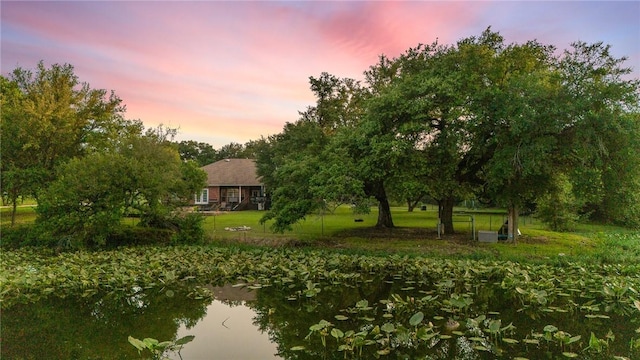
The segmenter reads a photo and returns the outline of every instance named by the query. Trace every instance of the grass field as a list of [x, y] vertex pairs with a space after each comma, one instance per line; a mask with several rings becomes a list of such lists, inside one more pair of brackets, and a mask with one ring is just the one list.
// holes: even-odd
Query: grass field
[[[17, 207], [16, 216], [15, 220], [16, 224], [30, 223], [34, 221], [36, 216], [35, 212], [36, 204], [22, 204]], [[11, 207], [4, 206], [0, 208], [0, 226], [4, 227], [10, 225], [11, 221]]]
[[[574, 232], [560, 233], [547, 230], [545, 226], [533, 217], [521, 217], [519, 227], [522, 234], [517, 244], [507, 243], [482, 243], [472, 240], [470, 217], [474, 218], [475, 230], [498, 230], [506, 217], [506, 213], [500, 209], [475, 211], [459, 208], [454, 218], [456, 234], [445, 234], [438, 240], [437, 227], [437, 210], [430, 205], [425, 212], [419, 209], [409, 212], [403, 207], [392, 208], [393, 220], [396, 228], [383, 230], [374, 229], [378, 212], [374, 207], [370, 214], [354, 215], [349, 207], [344, 206], [331, 213], [310, 215], [302, 221], [294, 225], [292, 230], [281, 234], [270, 231], [270, 223], [260, 224], [260, 219], [265, 213], [261, 211], [224, 212], [205, 216], [204, 228], [208, 244], [220, 246], [290, 246], [333, 249], [352, 252], [399, 253], [414, 255], [522, 261], [562, 262], [571, 260], [605, 262], [640, 262], [640, 232], [610, 225], [580, 224]], [[18, 207], [17, 224], [33, 222], [35, 215], [34, 206]], [[5, 227], [10, 225], [10, 209], [3, 207], [0, 212], [0, 225]], [[134, 219], [126, 219], [124, 223], [130, 225], [136, 224]], [[239, 228], [246, 229], [241, 231], [232, 231]]]
[[[438, 240], [437, 227], [437, 211], [429, 207], [426, 211], [416, 210], [410, 213], [404, 208], [392, 208], [395, 229], [379, 230], [373, 228], [378, 217], [375, 209], [368, 215], [353, 215], [348, 207], [340, 207], [333, 214], [311, 215], [284, 234], [273, 234], [269, 228], [269, 223], [263, 225], [258, 222], [264, 213], [256, 211], [225, 213], [207, 217], [205, 221], [205, 231], [211, 243], [229, 245], [237, 244], [283, 246], [291, 244], [344, 250], [388, 253], [389, 252], [421, 255], [526, 261], [563, 261], [574, 260], [608, 262], [623, 261], [627, 262], [640, 261], [640, 233], [619, 227], [593, 224], [580, 224], [575, 232], [560, 233], [547, 230], [544, 224], [531, 217], [521, 217], [519, 228], [522, 234], [517, 244], [507, 243], [481, 243], [472, 240], [470, 217], [473, 216], [476, 230], [498, 230], [507, 214], [500, 210], [473, 211], [460, 208], [454, 219], [456, 234], [443, 236]], [[246, 231], [229, 231], [224, 228], [251, 227]]]

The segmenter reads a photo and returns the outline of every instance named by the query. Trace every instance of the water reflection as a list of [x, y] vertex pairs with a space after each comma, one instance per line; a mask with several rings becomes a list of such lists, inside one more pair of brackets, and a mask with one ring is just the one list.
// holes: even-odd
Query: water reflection
[[[258, 315], [254, 310], [247, 306], [247, 302], [255, 301], [257, 297], [256, 292], [243, 288], [234, 287], [227, 285], [219, 287], [209, 287], [215, 298], [206, 309], [206, 316], [194, 326], [181, 325], [177, 333], [177, 338], [189, 335], [195, 335], [194, 340], [186, 346], [180, 353], [183, 359], [197, 360], [214, 358], [223, 360], [228, 359], [283, 359], [277, 355], [277, 345], [271, 342], [267, 333], [262, 331], [254, 323]], [[171, 359], [180, 360], [179, 354], [172, 354]]]
[[[497, 284], [484, 283], [472, 286], [447, 280], [436, 283], [415, 281], [411, 283], [389, 276], [352, 284], [307, 283], [265, 287], [256, 291], [230, 285], [208, 288], [216, 300], [199, 296], [198, 288], [187, 286], [175, 289], [145, 289], [134, 287], [129, 292], [82, 298], [52, 298], [33, 304], [20, 304], [2, 310], [0, 359], [137, 359], [142, 358], [126, 339], [130, 336], [140, 339], [148, 337], [163, 341], [194, 334], [195, 338], [178, 353], [165, 354], [174, 360], [227, 359], [338, 359], [349, 358], [372, 359], [388, 348], [394, 358], [461, 359], [485, 359], [523, 357], [532, 359], [559, 357], [564, 350], [553, 336], [549, 340], [534, 337], [551, 323], [570, 335], [583, 337], [571, 347], [580, 351], [588, 346], [591, 331], [602, 339], [610, 329], [616, 338], [608, 345], [607, 352], [632, 358], [629, 346], [640, 323], [639, 313], [623, 316], [610, 312], [601, 316], [590, 316], [576, 304], [593, 301], [567, 295], [556, 299], [552, 307], [524, 310]], [[338, 340], [339, 334], [326, 333], [323, 341], [319, 331], [310, 335], [310, 327], [322, 320], [332, 322], [345, 337]], [[449, 318], [455, 318], [461, 323], [457, 331], [446, 330], [445, 324]], [[364, 339], [373, 343], [358, 347], [354, 334], [366, 332]], [[421, 333], [417, 329], [432, 323], [439, 336], [430, 337], [432, 333], [426, 330]], [[420, 310], [425, 320], [411, 326], [411, 319]], [[539, 340], [539, 344], [526, 344], [524, 339]], [[350, 330], [352, 337], [349, 344], [345, 336]], [[469, 319], [485, 317], [474, 324]]]
[[162, 341], [174, 339], [178, 328], [193, 326], [206, 314], [206, 308], [211, 300], [196, 300], [189, 296], [190, 289], [186, 288], [182, 289], [153, 291], [135, 288], [125, 295], [120, 293], [88, 298], [50, 298], [34, 304], [18, 304], [6, 309], [2, 309], [2, 342], [0, 350], [0, 359], [133, 359], [140, 358], [136, 349], [128, 343], [128, 335], [141, 339], [148, 337], [158, 339]]

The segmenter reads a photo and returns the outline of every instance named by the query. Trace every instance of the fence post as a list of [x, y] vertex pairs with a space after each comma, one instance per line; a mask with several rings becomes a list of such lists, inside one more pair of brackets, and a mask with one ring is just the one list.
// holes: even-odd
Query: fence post
[[473, 233], [472, 238], [474, 242], [476, 239], [475, 223], [475, 219], [474, 215], [471, 215], [472, 235]]

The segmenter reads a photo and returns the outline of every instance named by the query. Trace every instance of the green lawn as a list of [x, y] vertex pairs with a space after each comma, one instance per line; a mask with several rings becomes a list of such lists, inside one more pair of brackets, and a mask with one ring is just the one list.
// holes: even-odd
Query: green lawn
[[[580, 224], [574, 232], [560, 233], [547, 230], [544, 225], [532, 217], [521, 217], [519, 228], [522, 234], [517, 244], [507, 243], [481, 243], [472, 240], [470, 217], [474, 218], [476, 230], [497, 230], [506, 218], [504, 211], [497, 209], [475, 211], [459, 208], [454, 219], [456, 235], [445, 235], [438, 239], [436, 228], [437, 212], [432, 205], [425, 211], [417, 209], [409, 213], [405, 207], [392, 208], [395, 229], [387, 230], [374, 229], [378, 212], [374, 207], [370, 214], [354, 215], [349, 207], [342, 206], [332, 213], [310, 215], [304, 220], [294, 225], [292, 230], [281, 234], [272, 233], [268, 223], [260, 225], [260, 219], [265, 213], [260, 211], [225, 212], [206, 216], [204, 226], [208, 244], [220, 246], [294, 246], [315, 248], [319, 247], [353, 252], [398, 253], [413, 255], [523, 261], [558, 262], [577, 260], [581, 261], [610, 263], [617, 262], [640, 263], [640, 232], [609, 225]], [[17, 223], [31, 223], [35, 218], [35, 209], [31, 206], [18, 207]], [[3, 207], [0, 211], [1, 227], [10, 226], [10, 208]], [[249, 226], [250, 230], [236, 231], [230, 229]], [[126, 219], [123, 224], [134, 225], [135, 219]]]
[[[16, 224], [32, 223], [35, 219], [36, 216], [35, 211], [36, 204], [22, 204], [18, 206], [16, 213], [16, 218], [15, 220]], [[2, 206], [0, 209], [0, 227], [9, 226], [11, 223], [11, 217], [12, 207]]]
[[[211, 243], [220, 245], [241, 244], [277, 246], [290, 244], [339, 249], [344, 251], [389, 252], [419, 255], [457, 257], [521, 261], [561, 262], [572, 260], [608, 262], [640, 262], [640, 232], [608, 225], [580, 224], [575, 232], [560, 233], [547, 230], [544, 225], [532, 217], [521, 217], [519, 227], [522, 234], [517, 244], [507, 243], [481, 243], [472, 240], [470, 216], [474, 218], [476, 230], [498, 230], [507, 215], [501, 210], [472, 211], [467, 209], [461, 209], [454, 218], [457, 235], [445, 235], [438, 239], [436, 228], [437, 212], [430, 207], [425, 211], [417, 210], [410, 212], [400, 207], [392, 208], [393, 218], [396, 229], [388, 230], [374, 230], [378, 211], [374, 209], [368, 215], [353, 215], [348, 207], [341, 207], [332, 214], [311, 215], [284, 234], [275, 234], [270, 231], [269, 223], [262, 225], [258, 222], [264, 212], [254, 211], [225, 213], [206, 217], [205, 230]], [[235, 232], [224, 229], [248, 225], [252, 230]]]

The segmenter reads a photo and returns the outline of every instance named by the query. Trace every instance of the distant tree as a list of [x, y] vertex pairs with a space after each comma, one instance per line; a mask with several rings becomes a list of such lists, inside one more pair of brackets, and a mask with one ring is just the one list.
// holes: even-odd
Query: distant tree
[[210, 144], [190, 140], [177, 142], [177, 145], [180, 156], [184, 161], [194, 161], [201, 167], [220, 160], [232, 158], [239, 158], [254, 159], [257, 157], [257, 153], [267, 140], [263, 138], [249, 141], [243, 145], [238, 143], [232, 142], [223, 146], [217, 150], [213, 148]]
[[123, 118], [125, 108], [117, 96], [102, 89], [91, 89], [87, 83], [81, 83], [74, 73], [72, 66], [55, 64], [47, 69], [41, 60], [34, 72], [18, 67], [6, 78], [2, 77], [2, 139], [1, 146], [2, 154], [1, 165], [3, 189], [9, 189], [6, 200], [15, 205], [17, 199], [22, 196], [33, 196], [37, 198], [40, 192], [54, 177], [56, 167], [70, 159], [108, 148], [130, 123]]
[[227, 159], [232, 158], [245, 158], [245, 149], [244, 145], [239, 143], [232, 142], [223, 146], [217, 150], [217, 160]]
[[243, 157], [249, 159], [256, 159], [258, 155], [258, 153], [265, 145], [268, 140], [266, 138], [262, 137], [260, 139], [256, 140], [251, 140], [244, 144], [244, 146]]
[[554, 231], [568, 231], [573, 230], [578, 219], [578, 212], [580, 205], [579, 201], [575, 197], [572, 184], [569, 178], [564, 173], [559, 173], [552, 179], [552, 186], [547, 193], [538, 197], [537, 202], [537, 218], [548, 225]]
[[191, 140], [181, 141], [177, 144], [180, 157], [183, 161], [192, 161], [196, 162], [200, 166], [204, 166], [214, 162], [218, 159], [218, 155], [216, 150], [209, 144], [202, 142], [198, 142]]

